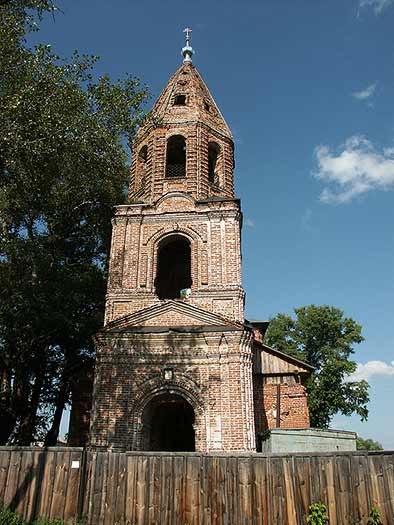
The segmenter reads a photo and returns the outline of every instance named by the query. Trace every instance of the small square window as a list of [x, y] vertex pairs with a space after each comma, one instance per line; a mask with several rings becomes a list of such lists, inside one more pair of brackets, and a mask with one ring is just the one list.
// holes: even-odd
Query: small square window
[[164, 379], [167, 381], [171, 381], [173, 378], [173, 370], [171, 369], [164, 369]]
[[186, 105], [186, 95], [176, 95], [174, 99], [174, 105]]

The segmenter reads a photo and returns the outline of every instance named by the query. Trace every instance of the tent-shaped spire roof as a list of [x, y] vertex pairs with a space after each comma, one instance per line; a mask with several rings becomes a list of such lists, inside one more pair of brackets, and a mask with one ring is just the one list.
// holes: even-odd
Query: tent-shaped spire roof
[[212, 96], [208, 88], [195, 67], [189, 62], [184, 62], [181, 66], [170, 79], [155, 104], [152, 111], [152, 118], [161, 121], [164, 125], [169, 124], [181, 124], [199, 121], [206, 124], [227, 137], [232, 138], [231, 132]]
[[[187, 28], [185, 31], [186, 35], [186, 46], [182, 48], [182, 54], [184, 57], [183, 63], [169, 80], [167, 84], [156, 102], [151, 112], [151, 117], [147, 124], [154, 122], [159, 126], [178, 125], [182, 125], [197, 122], [203, 123], [228, 138], [232, 139], [232, 135], [230, 130], [204, 81], [192, 63], [193, 50], [190, 45], [190, 34], [191, 30]], [[144, 126], [141, 131], [145, 131]]]

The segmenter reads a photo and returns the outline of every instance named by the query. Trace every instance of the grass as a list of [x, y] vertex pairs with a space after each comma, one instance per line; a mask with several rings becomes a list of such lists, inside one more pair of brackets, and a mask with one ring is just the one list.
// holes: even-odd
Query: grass
[[29, 523], [25, 521], [18, 515], [13, 511], [9, 509], [4, 509], [0, 511], [0, 525], [84, 525], [85, 521], [84, 519], [71, 520], [65, 521], [61, 519], [57, 518], [52, 519], [44, 518], [40, 518], [29, 524]]

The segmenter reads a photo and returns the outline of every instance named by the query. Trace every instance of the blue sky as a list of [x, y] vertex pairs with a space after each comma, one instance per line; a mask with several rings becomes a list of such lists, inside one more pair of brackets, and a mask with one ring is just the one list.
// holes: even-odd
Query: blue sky
[[358, 376], [369, 380], [371, 387], [370, 419], [362, 424], [357, 417], [336, 417], [333, 427], [357, 430], [362, 436], [380, 440], [386, 448], [394, 449], [394, 427], [391, 403], [394, 397], [394, 106], [394, 0], [245, 0], [241, 3], [230, 0], [184, 2], [177, 0], [143, 2], [91, 0], [62, 0], [59, 5], [63, 11], [54, 17], [47, 17], [32, 42], [51, 43], [60, 55], [70, 55], [74, 49], [101, 57], [97, 70], [98, 74], [107, 73], [114, 78], [130, 73], [146, 82], [155, 98], [181, 62], [182, 30], [187, 25], [193, 28], [194, 63], [205, 80], [235, 136], [236, 148], [236, 189], [244, 211], [243, 254], [244, 287], [247, 293], [247, 316], [265, 320], [279, 312], [290, 313], [294, 307], [310, 304], [330, 304], [341, 308], [362, 325], [365, 342], [357, 347], [355, 358], [360, 364]]

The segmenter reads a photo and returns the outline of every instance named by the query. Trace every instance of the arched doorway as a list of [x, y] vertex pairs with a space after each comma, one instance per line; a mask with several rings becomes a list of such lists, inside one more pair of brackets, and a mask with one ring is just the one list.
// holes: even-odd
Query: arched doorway
[[156, 293], [160, 299], [171, 299], [180, 298], [182, 289], [186, 289], [190, 288], [192, 284], [191, 271], [191, 249], [189, 241], [184, 237], [176, 235], [168, 237], [161, 243], [158, 250], [157, 269], [157, 273], [155, 283]]
[[145, 437], [145, 449], [151, 451], [195, 451], [195, 434], [193, 426], [195, 417], [193, 408], [181, 395], [166, 393], [155, 396], [146, 406], [143, 415], [143, 421]]

